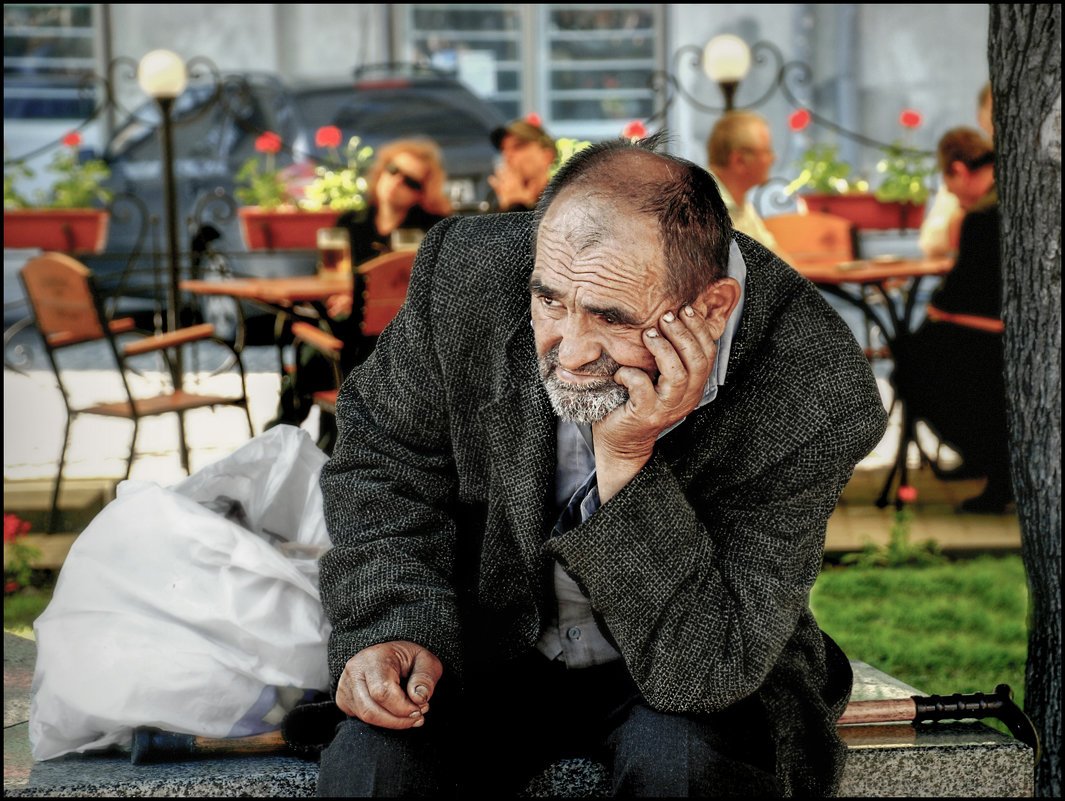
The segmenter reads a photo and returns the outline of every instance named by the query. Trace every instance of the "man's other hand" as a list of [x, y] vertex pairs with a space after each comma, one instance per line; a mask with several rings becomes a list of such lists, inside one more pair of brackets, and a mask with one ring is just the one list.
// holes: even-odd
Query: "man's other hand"
[[407, 641], [394, 641], [369, 647], [359, 652], [347, 662], [337, 688], [336, 703], [342, 711], [369, 724], [392, 729], [403, 729], [422, 726], [429, 708], [428, 702], [442, 673], [442, 665], [439, 659], [425, 648]]

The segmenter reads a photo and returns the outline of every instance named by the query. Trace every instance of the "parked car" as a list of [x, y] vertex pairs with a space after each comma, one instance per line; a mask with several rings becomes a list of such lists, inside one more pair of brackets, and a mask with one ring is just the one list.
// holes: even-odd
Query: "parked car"
[[[239, 275], [269, 276], [311, 274], [316, 267], [313, 253], [268, 253], [246, 250], [237, 225], [234, 176], [254, 152], [255, 139], [266, 130], [277, 132], [286, 145], [276, 161], [279, 167], [301, 160], [328, 160], [330, 155], [315, 149], [315, 131], [324, 125], [337, 125], [345, 140], [354, 135], [373, 148], [393, 139], [427, 135], [440, 145], [449, 177], [447, 189], [458, 212], [477, 211], [490, 190], [487, 183], [496, 155], [490, 141], [490, 131], [505, 122], [500, 112], [453, 77], [439, 71], [400, 65], [386, 65], [358, 69], [353, 79], [287, 85], [277, 75], [252, 73], [226, 75], [219, 87], [193, 85], [177, 99], [172, 113], [173, 151], [179, 248], [192, 256], [193, 270], [213, 266], [196, 254], [205, 243], [225, 256], [228, 269]], [[117, 194], [106, 253], [85, 259], [99, 276], [106, 292], [123, 297], [123, 307], [148, 312], [146, 303], [165, 301], [168, 279], [159, 260], [142, 254], [166, 254], [165, 209], [159, 138], [160, 113], [153, 100], [140, 108], [110, 139], [102, 156], [113, 171], [108, 186]], [[129, 254], [139, 252], [132, 269], [127, 269]]]

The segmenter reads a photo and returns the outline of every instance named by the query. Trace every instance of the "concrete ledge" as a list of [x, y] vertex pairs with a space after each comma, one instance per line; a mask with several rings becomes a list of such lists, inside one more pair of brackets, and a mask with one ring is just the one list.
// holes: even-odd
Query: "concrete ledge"
[[[5, 797], [49, 797], [162, 796], [185, 797], [310, 797], [316, 795], [317, 765], [292, 757], [275, 756], [201, 760], [170, 764], [132, 765], [129, 748], [66, 756], [42, 762], [32, 762], [28, 739], [29, 693], [36, 653], [34, 641], [4, 633]], [[852, 797], [927, 796], [952, 797], [1030, 797], [1034, 791], [1033, 752], [1028, 746], [976, 721], [938, 724], [871, 724], [841, 728], [850, 750], [840, 795]], [[605, 770], [593, 761], [577, 759], [556, 762], [528, 786], [525, 797], [606, 797], [610, 792]], [[855, 682], [852, 699], [902, 698], [925, 694], [862, 662], [854, 661]]]

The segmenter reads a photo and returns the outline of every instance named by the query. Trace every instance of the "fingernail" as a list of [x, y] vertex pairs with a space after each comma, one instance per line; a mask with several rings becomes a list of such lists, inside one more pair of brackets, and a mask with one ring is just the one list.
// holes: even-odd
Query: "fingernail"
[[663, 316], [663, 321], [667, 323], [672, 323], [675, 319], [674, 314], [670, 311]]
[[412, 725], [412, 727], [419, 727], [423, 725], [424, 725], [425, 719], [426, 718], [419, 718], [419, 719], [415, 721]]
[[693, 317], [694, 315], [694, 311], [690, 305], [684, 307], [684, 313], [689, 317]]
[[414, 688], [414, 693], [422, 698], [423, 701], [428, 699], [428, 694], [426, 689], [423, 685], [419, 685]]
[[658, 334], [657, 330], [653, 329], [647, 329], [644, 334], [649, 338], [657, 338]]
[[421, 717], [422, 713], [419, 709], [409, 714], [410, 719], [411, 718], [416, 718]]

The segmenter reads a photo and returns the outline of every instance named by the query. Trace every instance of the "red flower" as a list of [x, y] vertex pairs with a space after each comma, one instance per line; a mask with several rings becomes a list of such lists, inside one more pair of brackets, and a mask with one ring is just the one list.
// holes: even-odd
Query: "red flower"
[[30, 531], [31, 525], [28, 521], [24, 521], [14, 514], [4, 513], [4, 540], [5, 544], [12, 543]]
[[16, 592], [20, 587], [17, 581], [12, 580], [5, 583], [5, 593], [10, 594]]
[[526, 115], [525, 120], [532, 125], [542, 128], [542, 118], [538, 113], [534, 112], [530, 112]]
[[82, 143], [82, 136], [76, 131], [72, 131], [65, 136], [62, 140], [63, 144], [73, 148], [79, 147]]
[[791, 114], [788, 119], [788, 124], [790, 129], [797, 132], [805, 129], [811, 121], [811, 115], [809, 111], [805, 109], [798, 109]]
[[915, 487], [908, 485], [901, 485], [898, 489], [897, 496], [898, 500], [903, 503], [911, 503], [917, 500], [917, 491]]
[[340, 145], [342, 137], [340, 129], [336, 126], [329, 125], [319, 128], [316, 133], [316, 146], [321, 147], [336, 147]]
[[256, 139], [255, 144], [255, 149], [260, 152], [275, 154], [281, 150], [282, 144], [282, 140], [276, 133], [270, 132], [265, 132]]
[[922, 117], [920, 113], [912, 109], [905, 109], [900, 115], [899, 120], [900, 124], [908, 128], [915, 128], [921, 125], [922, 121]]
[[642, 139], [647, 136], [647, 132], [646, 128], [642, 122], [637, 119], [626, 124], [622, 131], [622, 137], [629, 139]]

